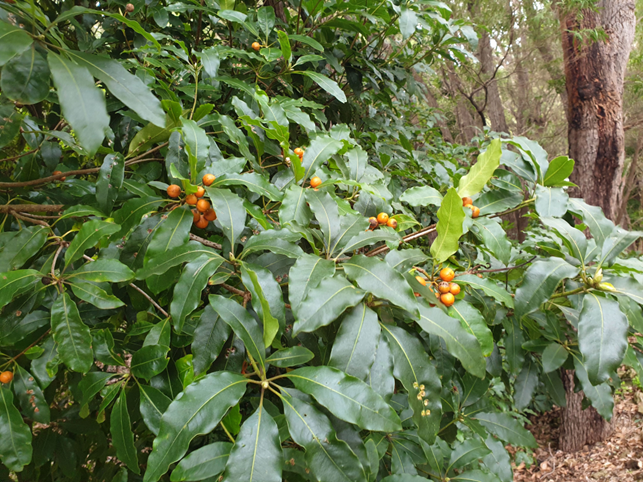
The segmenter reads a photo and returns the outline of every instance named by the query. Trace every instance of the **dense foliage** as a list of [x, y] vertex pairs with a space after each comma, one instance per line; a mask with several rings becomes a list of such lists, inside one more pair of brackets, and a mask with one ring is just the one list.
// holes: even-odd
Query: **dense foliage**
[[[524, 427], [523, 409], [566, 404], [559, 369], [573, 367], [589, 402], [606, 418], [611, 416], [617, 368], [623, 361], [640, 370], [638, 340], [628, 346], [628, 331], [643, 333], [643, 263], [622, 253], [640, 234], [618, 228], [596, 208], [566, 194], [574, 162], [563, 156], [550, 161], [542, 147], [526, 138], [479, 138], [477, 151], [441, 142], [421, 101], [424, 74], [444, 59], [463, 59], [477, 39], [469, 26], [451, 19], [448, 6], [433, 0], [406, 4], [314, 1], [258, 7], [240, 2], [114, 2], [89, 8], [51, 2], [27, 3], [0, 3], [0, 145], [3, 149], [3, 230], [0, 236], [0, 371], [7, 372], [0, 387], [0, 475], [3, 480], [128, 480], [319, 481], [512, 480], [508, 443], [526, 460], [536, 441]], [[501, 215], [523, 209], [532, 218], [522, 245], [508, 239]], [[460, 292], [449, 308], [436, 298], [440, 269], [453, 267]], [[371, 227], [368, 218], [386, 212], [398, 225]], [[470, 196], [480, 215], [462, 204]]]

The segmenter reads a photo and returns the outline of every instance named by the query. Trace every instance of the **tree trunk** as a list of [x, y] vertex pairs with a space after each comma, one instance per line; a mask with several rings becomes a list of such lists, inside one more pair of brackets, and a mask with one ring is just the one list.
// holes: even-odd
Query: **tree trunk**
[[458, 143], [466, 145], [470, 143], [471, 139], [476, 135], [478, 126], [475, 121], [473, 116], [468, 108], [468, 104], [460, 94], [459, 89], [460, 85], [460, 81], [452, 64], [447, 62], [448, 87], [450, 95], [456, 100], [456, 122], [458, 126], [459, 133], [456, 139]]
[[487, 82], [486, 89], [486, 110], [488, 114], [492, 129], [497, 132], [510, 132], [506, 121], [504, 109], [496, 78], [497, 71], [493, 57], [493, 50], [491, 46], [490, 37], [488, 33], [484, 31], [481, 36], [479, 42], [479, 57], [481, 64], [481, 71], [483, 80]]
[[[613, 219], [617, 214], [620, 204], [622, 188], [622, 172], [624, 160], [624, 137], [622, 104], [624, 76], [634, 36], [636, 20], [634, 0], [600, 0], [596, 11], [583, 9], [581, 16], [574, 12], [560, 15], [569, 110], [568, 138], [569, 142], [569, 156], [575, 160], [576, 167], [570, 180], [580, 187], [572, 189], [572, 194], [585, 199], [589, 204], [601, 206], [606, 216]], [[574, 36], [581, 30], [602, 28], [609, 37], [604, 41], [579, 40]]]
[[454, 141], [453, 137], [443, 116], [440, 111], [440, 108], [437, 100], [430, 89], [428, 85], [425, 84], [426, 88], [425, 96], [427, 103], [435, 112], [436, 118], [436, 122], [440, 129], [442, 134], [443, 139], [447, 142], [451, 143], [455, 142]]
[[[583, 198], [590, 204], [600, 206], [608, 217], [613, 219], [618, 215], [622, 194], [622, 172], [624, 161], [624, 138], [622, 105], [624, 76], [634, 36], [636, 21], [634, 0], [599, 0], [596, 10], [584, 10], [580, 12], [559, 12], [568, 99], [568, 128], [569, 156], [575, 160], [576, 166], [570, 180], [579, 186], [571, 190], [571, 194]], [[565, 371], [563, 378], [566, 391], [567, 406], [563, 411], [559, 447], [565, 451], [577, 451], [587, 444], [592, 444], [605, 439], [610, 433], [612, 427], [592, 407], [582, 410], [583, 392], [574, 393], [574, 371]], [[574, 36], [580, 32], [602, 28], [607, 36], [606, 40], [592, 41], [586, 38], [582, 43]]]

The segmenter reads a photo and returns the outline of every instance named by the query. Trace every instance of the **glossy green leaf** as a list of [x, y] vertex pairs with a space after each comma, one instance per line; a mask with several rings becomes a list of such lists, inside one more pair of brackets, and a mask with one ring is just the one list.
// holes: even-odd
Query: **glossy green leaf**
[[300, 304], [307, 295], [310, 290], [316, 288], [320, 284], [323, 279], [333, 276], [335, 273], [335, 263], [310, 254], [304, 254], [298, 258], [289, 273], [289, 294], [288, 296], [292, 311], [297, 316]]
[[513, 308], [514, 304], [514, 301], [510, 294], [505, 289], [505, 288], [498, 285], [492, 280], [485, 278], [479, 278], [474, 275], [463, 275], [457, 277], [455, 281], [460, 284], [460, 283], [468, 285], [475, 289], [480, 289], [487, 295], [504, 304], [509, 308]]
[[340, 419], [355, 424], [364, 430], [387, 431], [398, 431], [402, 429], [401, 423], [397, 414], [387, 403], [366, 384], [360, 380], [334, 368], [322, 366], [320, 367], [304, 367], [290, 372], [286, 375], [294, 384], [296, 388], [314, 397], [319, 403], [327, 408]]
[[476, 308], [466, 301], [459, 301], [451, 306], [448, 311], [450, 316], [459, 319], [462, 326], [465, 330], [475, 336], [479, 343], [483, 356], [488, 357], [493, 350], [494, 343], [492, 334], [483, 316]]
[[265, 348], [262, 331], [258, 324], [248, 311], [238, 303], [230, 299], [217, 295], [210, 295], [209, 298], [210, 305], [219, 315], [224, 322], [228, 324], [235, 333], [243, 342], [249, 353], [258, 364], [260, 369], [265, 373]]
[[[346, 103], [347, 101], [346, 95], [336, 82], [323, 75], [313, 71], [304, 71], [300, 72], [297, 72], [308, 77], [311, 79], [325, 91], [334, 97], [342, 103]], [[307, 173], [308, 176], [308, 170]]]
[[557, 343], [550, 343], [543, 352], [542, 357], [542, 365], [544, 373], [549, 373], [561, 367], [568, 357], [568, 351], [561, 345]]
[[485, 441], [486, 446], [491, 450], [491, 453], [484, 457], [483, 460], [484, 464], [499, 478], [501, 482], [514, 482], [513, 474], [510, 456], [505, 448], [503, 443], [490, 435]]
[[78, 388], [82, 394], [82, 397], [79, 401], [80, 406], [82, 407], [90, 403], [93, 399], [105, 386], [108, 380], [114, 376], [115, 374], [98, 371], [91, 371], [83, 376], [81, 380], [78, 384]]
[[437, 239], [431, 245], [430, 251], [437, 263], [441, 263], [445, 261], [459, 249], [459, 240], [463, 233], [463, 223], [465, 216], [461, 198], [457, 191], [453, 188], [450, 188], [445, 196], [437, 213], [438, 221], [436, 228], [438, 235]]
[[158, 436], [155, 440], [152, 452], [148, 460], [148, 467], [144, 477], [144, 482], [156, 482], [166, 473], [171, 464], [181, 459], [187, 451], [191, 440], [197, 435], [210, 433], [218, 424], [230, 407], [236, 405], [245, 392], [247, 381], [243, 376], [225, 371], [219, 371], [207, 375], [188, 386], [169, 406], [162, 417]]
[[554, 404], [560, 407], [566, 407], [566, 393], [560, 375], [561, 374], [557, 371], [546, 373], [542, 373], [541, 379], [547, 392], [551, 398]]
[[312, 213], [307, 204], [305, 193], [307, 192], [297, 184], [293, 184], [285, 191], [279, 211], [279, 219], [282, 224], [289, 224], [294, 222], [301, 226], [307, 226], [312, 218]]
[[132, 357], [130, 369], [134, 376], [148, 380], [164, 371], [169, 362], [167, 355], [169, 347], [161, 345], [147, 345], [135, 352]]
[[485, 247], [499, 260], [506, 265], [508, 264], [511, 256], [511, 244], [507, 238], [507, 235], [499, 223], [487, 217], [482, 217], [473, 220], [473, 231], [484, 244]]
[[141, 269], [136, 272], [136, 279], [146, 279], [154, 275], [160, 275], [164, 273], [169, 269], [185, 262], [191, 262], [203, 255], [214, 257], [220, 256], [214, 250], [203, 245], [195, 241], [191, 241], [166, 251], [162, 256], [156, 256], [150, 259], [148, 263]]
[[0, 66], [5, 65], [9, 60], [25, 51], [32, 45], [33, 41], [31, 37], [26, 32], [21, 29], [16, 27], [5, 21], [0, 21], [0, 43], [2, 43], [2, 48], [0, 51]]
[[2, 76], [0, 80], [0, 87], [5, 95], [10, 99], [14, 101], [29, 105], [38, 103], [44, 100], [49, 93], [49, 68], [45, 58], [33, 47], [16, 56], [7, 62], [2, 69]]
[[27, 291], [41, 278], [42, 274], [35, 270], [18, 270], [9, 272], [0, 273], [0, 308], [1, 308], [8, 304], [14, 297]]
[[16, 363], [13, 383], [13, 387], [20, 404], [23, 413], [30, 419], [43, 424], [50, 424], [50, 412], [49, 405], [40, 387], [31, 374]]
[[262, 320], [263, 328], [263, 340], [265, 346], [270, 346], [277, 335], [285, 329], [285, 305], [283, 301], [282, 290], [272, 274], [268, 269], [249, 263], [243, 263], [241, 267], [242, 281], [252, 296], [252, 300], [254, 300], [253, 307]]
[[65, 266], [67, 266], [72, 262], [82, 257], [85, 251], [96, 245], [102, 239], [120, 230], [120, 225], [100, 220], [93, 220], [84, 224], [71, 242], [65, 253]]
[[281, 396], [289, 431], [294, 442], [304, 448], [307, 465], [318, 480], [330, 480], [338, 482], [366, 482], [367, 478], [363, 467], [360, 461], [350, 448], [348, 444], [342, 440], [338, 440], [335, 432], [328, 418], [312, 405], [286, 393]]
[[567, 179], [571, 174], [573, 172], [575, 161], [565, 156], [559, 156], [550, 161], [549, 167], [544, 178], [543, 184], [546, 186], [554, 186]]
[[584, 264], [587, 251], [587, 239], [583, 232], [571, 225], [565, 220], [548, 217], [541, 217], [541, 222], [555, 231], [567, 248], [572, 256], [576, 258]]
[[282, 475], [283, 460], [278, 427], [274, 420], [261, 403], [257, 410], [242, 425], [235, 443], [230, 452], [222, 482], [252, 481], [277, 482], [282, 482]]
[[281, 201], [285, 195], [272, 184], [262, 175], [253, 171], [252, 173], [232, 174], [225, 174], [217, 178], [211, 187], [216, 188], [220, 186], [231, 186], [240, 185], [255, 193], [265, 197], [273, 201]]
[[61, 359], [70, 370], [83, 373], [88, 372], [93, 363], [92, 340], [89, 328], [83, 322], [75, 303], [66, 292], [58, 296], [51, 309], [51, 328], [54, 339], [58, 346], [58, 353]]
[[616, 257], [618, 256], [633, 243], [643, 235], [643, 233], [639, 231], [628, 231], [617, 226], [610, 234], [610, 235], [605, 241], [602, 250], [599, 265], [603, 266], [612, 264]]
[[219, 475], [225, 469], [233, 444], [226, 442], [215, 442], [204, 446], [192, 452], [182, 459], [173, 471], [171, 477], [171, 482], [194, 481], [199, 481]]
[[131, 281], [134, 277], [134, 273], [127, 266], [115, 259], [100, 259], [95, 261], [86, 263], [76, 270], [66, 276], [67, 279], [74, 282], [80, 281], [99, 282], [110, 282], [114, 283]]
[[521, 411], [528, 407], [531, 402], [534, 392], [538, 384], [538, 373], [536, 364], [529, 360], [524, 365], [516, 380], [515, 385], [514, 402], [517, 409]]
[[190, 178], [193, 184], [197, 182], [197, 174], [200, 169], [199, 165], [203, 165], [208, 157], [210, 143], [205, 131], [203, 128], [199, 127], [195, 121], [189, 119], [181, 118], [182, 126], [180, 130], [188, 156], [188, 160], [190, 168]]
[[113, 213], [114, 222], [120, 225], [122, 229], [113, 237], [120, 238], [126, 236], [132, 229], [139, 224], [143, 216], [157, 209], [165, 200], [154, 197], [147, 197], [145, 198], [136, 198], [125, 202], [121, 208]]
[[406, 190], [400, 197], [400, 201], [405, 202], [414, 207], [420, 206], [425, 207], [430, 205], [439, 206], [441, 205], [443, 198], [439, 191], [429, 186], [418, 186]]
[[88, 151], [90, 155], [95, 153], [102, 143], [109, 125], [109, 117], [106, 110], [106, 104], [104, 95], [95, 84], [91, 75], [87, 69], [62, 56], [49, 51], [48, 58], [48, 63], [57, 91], [63, 115], [75, 131], [81, 145]]
[[196, 375], [206, 372], [214, 361], [219, 355], [226, 341], [229, 337], [231, 331], [229, 327], [208, 304], [205, 308], [195, 329], [194, 334], [194, 340], [192, 344], [193, 363], [194, 371]]
[[375, 392], [379, 394], [388, 402], [391, 398], [394, 392], [395, 386], [395, 380], [393, 374], [393, 360], [390, 348], [385, 337], [380, 336], [379, 342], [375, 354], [375, 358], [367, 378], [366, 382]]
[[21, 472], [24, 466], [30, 464], [32, 457], [32, 436], [30, 428], [23, 420], [21, 415], [14, 405], [12, 392], [7, 388], [0, 386], [0, 461], [10, 470], [16, 472]]
[[[320, 327], [330, 324], [342, 314], [345, 310], [358, 304], [366, 294], [358, 289], [344, 278], [339, 276], [323, 278], [315, 288], [309, 289], [307, 295], [301, 302], [296, 313], [296, 320], [293, 326], [293, 334], [305, 332], [312, 332]], [[289, 283], [293, 283], [292, 277]]]
[[401, 328], [382, 324], [382, 331], [387, 340], [393, 356], [394, 377], [401, 381], [408, 394], [408, 403], [413, 412], [413, 421], [417, 427], [418, 436], [428, 443], [433, 443], [440, 426], [441, 412], [440, 394], [441, 390], [441, 383], [436, 370], [419, 340], [411, 335]]
[[[3, 148], [13, 141], [19, 133], [23, 115], [16, 110], [13, 105], [6, 105], [0, 105], [0, 126], [2, 127], [0, 130], [0, 148]], [[0, 56], [2, 56], [1, 52]]]
[[565, 190], [562, 188], [553, 188], [536, 185], [536, 196], [535, 207], [536, 211], [540, 216], [547, 217], [562, 217], [567, 211], [567, 205], [569, 197]]
[[597, 244], [600, 248], [614, 229], [615, 225], [612, 221], [606, 218], [601, 208], [596, 206], [587, 205], [582, 199], [574, 198], [570, 198], [568, 208], [571, 212], [578, 214], [589, 228], [592, 235], [596, 241]]
[[0, 272], [10, 271], [20, 268], [41, 249], [47, 240], [47, 229], [40, 226], [32, 226], [21, 230], [15, 233], [7, 243], [0, 247]]
[[477, 377], [482, 378], [485, 376], [485, 364], [480, 343], [476, 337], [465, 330], [462, 326], [438, 308], [432, 308], [423, 303], [419, 303], [421, 317], [418, 323], [423, 330], [430, 334], [439, 336], [445, 341], [448, 351], [454, 356], [459, 359], [465, 369]]
[[493, 139], [485, 151], [479, 155], [477, 161], [466, 175], [461, 178], [458, 186], [457, 193], [460, 198], [467, 196], [471, 196], [479, 193], [491, 178], [494, 172], [499, 166], [500, 160], [502, 153], [501, 148], [502, 144], [500, 139]]
[[171, 401], [168, 397], [159, 390], [149, 385], [139, 385], [140, 397], [140, 412], [146, 425], [154, 435], [158, 435], [162, 416], [169, 406]]
[[529, 447], [534, 448], [538, 446], [536, 441], [532, 434], [527, 430], [515, 419], [511, 415], [507, 413], [478, 412], [472, 418], [481, 423], [491, 434], [508, 443], [516, 446]]
[[498, 482], [498, 479], [495, 474], [491, 473], [484, 472], [480, 470], [469, 470], [449, 479], [454, 481], [469, 482]]
[[[304, 153], [302, 164], [304, 171], [303, 180], [311, 177], [320, 166], [327, 161], [342, 148], [342, 143], [339, 141], [329, 136], [321, 135], [312, 140], [310, 144]], [[322, 74], [316, 74], [321, 77], [325, 78]], [[297, 177], [297, 181], [299, 181], [300, 177]], [[309, 190], [307, 194], [311, 192]]]
[[186, 317], [196, 309], [201, 300], [201, 294], [203, 290], [207, 285], [209, 278], [213, 275], [223, 262], [223, 258], [216, 256], [210, 256], [206, 254], [187, 264], [174, 288], [172, 302], [170, 306], [170, 312], [172, 317], [175, 330], [180, 333], [183, 329]]
[[104, 310], [115, 309], [125, 304], [118, 298], [111, 294], [100, 286], [89, 282], [78, 281], [70, 284], [72, 292], [79, 298], [101, 309], [106, 309]]
[[11, 346], [24, 339], [26, 336], [43, 327], [49, 325], [50, 321], [50, 313], [38, 310], [27, 314], [21, 313], [22, 316], [6, 317], [0, 325], [0, 346]]
[[547, 301], [554, 293], [558, 285], [563, 279], [572, 278], [578, 274], [579, 270], [562, 259], [558, 258], [551, 258], [543, 260], [538, 260], [531, 265], [525, 272], [523, 283], [516, 291], [515, 304], [515, 308], [516, 316], [520, 319], [525, 315], [537, 310], [543, 302]]
[[123, 184], [124, 174], [124, 159], [122, 155], [118, 154], [108, 154], [104, 159], [100, 169], [96, 185], [96, 196], [99, 207], [103, 212], [110, 213], [120, 190]]
[[180, 126], [180, 120], [172, 117], [169, 114], [165, 116], [164, 128], [153, 123], [149, 123], [136, 134], [130, 143], [128, 149], [128, 157], [144, 152], [150, 147], [155, 144], [167, 141], [170, 137], [173, 130]]
[[584, 296], [578, 327], [578, 338], [579, 348], [584, 357], [584, 364], [589, 381], [595, 386], [610, 379], [613, 373], [621, 364], [628, 345], [627, 338], [627, 333], [629, 325], [627, 318], [620, 310], [618, 302], [598, 296], [593, 293], [589, 293]]
[[372, 231], [361, 231], [346, 242], [341, 251], [336, 255], [336, 259], [340, 257], [345, 253], [357, 250], [366, 246], [370, 246], [378, 242], [395, 243], [400, 243], [401, 239], [397, 233], [389, 231]]
[[235, 245], [245, 227], [246, 217], [246, 211], [241, 198], [229, 190], [225, 189], [220, 189], [206, 188], [207, 193], [217, 214], [217, 221], [220, 225], [225, 235], [233, 246]]
[[328, 365], [336, 368], [348, 374], [365, 381], [370, 373], [380, 340], [380, 329], [377, 314], [363, 303], [361, 303], [347, 313], [344, 317], [334, 341]]
[[357, 255], [342, 264], [347, 277], [355, 281], [363, 290], [367, 291], [380, 298], [385, 299], [398, 306], [405, 309], [411, 313], [416, 317], [419, 316], [419, 311], [413, 291], [402, 275], [389, 266], [386, 262], [375, 257], [368, 257], [361, 255]]
[[309, 350], [301, 346], [295, 346], [278, 350], [266, 359], [266, 362], [274, 366], [282, 368], [303, 365], [314, 358], [314, 354]]
[[407, 474], [394, 474], [396, 475], [391, 475], [384, 478], [379, 482], [423, 482], [427, 480], [426, 478], [417, 475]]
[[252, 237], [244, 246], [244, 251], [239, 258], [244, 258], [251, 253], [265, 250], [275, 254], [279, 254], [293, 258], [298, 258], [304, 254], [303, 250], [291, 241], [298, 239], [300, 235], [295, 235], [287, 230], [278, 230], [270, 229]]
[[116, 449], [116, 453], [119, 460], [125, 464], [130, 470], [136, 474], [140, 474], [140, 469], [138, 466], [138, 457], [136, 448], [134, 444], [134, 435], [132, 431], [130, 418], [127, 406], [127, 399], [125, 390], [122, 390], [113, 407], [111, 412], [110, 423], [110, 430], [112, 438], [112, 443]]
[[449, 462], [447, 466], [447, 471], [454, 469], [459, 469], [478, 459], [481, 459], [490, 453], [490, 451], [482, 441], [478, 439], [472, 438], [456, 444], [451, 454]]
[[512, 192], [501, 189], [486, 192], [476, 199], [475, 204], [480, 210], [480, 215], [485, 216], [492, 214], [498, 213], [517, 207], [524, 199], [522, 192]]

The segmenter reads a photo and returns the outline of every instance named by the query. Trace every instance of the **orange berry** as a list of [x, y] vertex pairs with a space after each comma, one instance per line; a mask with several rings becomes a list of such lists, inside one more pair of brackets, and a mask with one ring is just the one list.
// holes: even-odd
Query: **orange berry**
[[196, 224], [197, 224], [201, 217], [201, 214], [195, 209], [192, 210], [193, 216], [193, 223]]
[[310, 185], [312, 188], [316, 188], [320, 185], [322, 184], [322, 180], [319, 177], [315, 176], [310, 181]]
[[369, 229], [373, 230], [377, 228], [379, 224], [378, 220], [374, 217], [370, 217], [369, 220]]
[[478, 207], [474, 206], [471, 207], [472, 211], [472, 218], [477, 218], [480, 214], [480, 210]]
[[167, 190], [167, 194], [172, 198], [177, 198], [180, 196], [181, 192], [181, 187], [175, 184], [172, 184], [168, 186]]
[[205, 229], [208, 225], [208, 221], [202, 215], [199, 220], [196, 224], [197, 227], [203, 229]]
[[461, 289], [460, 285], [459, 285], [455, 283], [451, 283], [450, 286], [450, 293], [456, 296], [460, 293]]
[[415, 297], [420, 297], [421, 295], [420, 293], [416, 292], [414, 292]]
[[[61, 172], [63, 171], [57, 170], [53, 172], [53, 175], [58, 175], [63, 173]], [[65, 181], [66, 177], [61, 177], [60, 179], [59, 177], [59, 181]]]
[[252, 43], [251, 46], [255, 51], [259, 51], [261, 49], [261, 45], [257, 42], [256, 41]]
[[202, 179], [202, 181], [205, 186], [209, 186], [215, 181], [216, 177], [212, 174], [205, 174]]
[[427, 285], [427, 281], [422, 277], [418, 275], [415, 278], [419, 284], [420, 283], [422, 286], [426, 286]]
[[203, 197], [205, 193], [205, 189], [203, 187], [199, 186], [197, 187], [197, 191], [195, 194], [197, 198], [201, 198]]
[[187, 196], [186, 195], [185, 202], [189, 205], [196, 205], [198, 201], [198, 199], [195, 194], [191, 194]]
[[210, 210], [210, 204], [207, 200], [201, 199], [197, 202], [196, 206], [198, 210], [202, 213], [205, 213], [209, 208]]
[[473, 200], [469, 197], [464, 197], [462, 198], [463, 206], [466, 206], [473, 203]]
[[389, 215], [386, 213], [382, 212], [377, 215], [377, 219], [379, 224], [387, 224], [387, 223], [389, 219]]
[[448, 293], [450, 290], [450, 283], [445, 281], [443, 281], [438, 284], [438, 289], [442, 295], [443, 294]]
[[134, 11], [135, 9], [134, 5], [131, 3], [127, 3], [125, 7], [126, 12], [130, 13]]
[[206, 210], [203, 216], [208, 221], [213, 221], [217, 219], [217, 216], [215, 211], [211, 208], [207, 210]]
[[296, 147], [293, 152], [297, 155], [300, 156], [302, 156], [304, 152], [302, 148]]
[[453, 294], [449, 293], [445, 293], [440, 296], [440, 299], [443, 304], [448, 307], [454, 304], [455, 298]]
[[0, 374], [0, 383], [4, 384], [8, 384], [12, 381], [14, 376], [12, 372], [10, 371], [6, 371], [1, 373]]
[[442, 269], [439, 274], [440, 278], [444, 281], [450, 282], [454, 279], [455, 275], [454, 271], [450, 268], [447, 267]]
[[397, 229], [398, 224], [396, 220], [391, 218], [387, 220], [387, 226], [393, 228], [393, 229]]

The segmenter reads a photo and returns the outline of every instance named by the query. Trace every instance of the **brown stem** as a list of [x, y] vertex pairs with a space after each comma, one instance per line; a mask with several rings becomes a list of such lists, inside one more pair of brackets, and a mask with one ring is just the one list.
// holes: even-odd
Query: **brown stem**
[[33, 153], [37, 152], [40, 149], [38, 148], [18, 155], [13, 157], [8, 158], [0, 159], [0, 162], [10, 162], [26, 156]]
[[50, 227], [50, 225], [44, 221], [25, 216], [18, 214], [15, 210], [11, 210], [7, 212], [17, 219], [34, 224], [36, 224], [41, 225], [46, 227]]
[[208, 247], [215, 248], [213, 249], [221, 250], [223, 246], [219, 244], [205, 239], [194, 234], [190, 233], [190, 239], [198, 242]]

